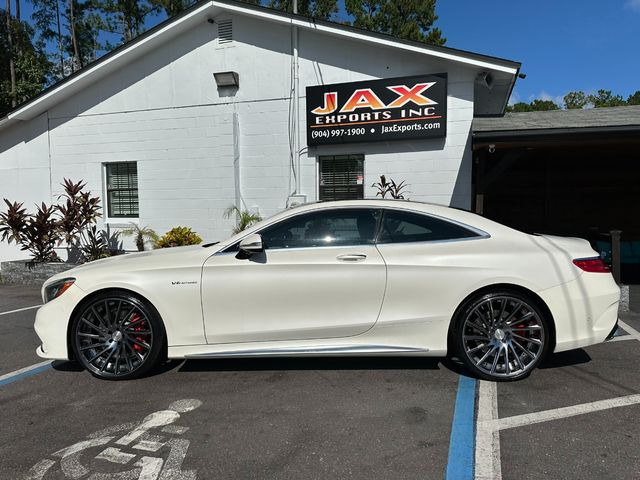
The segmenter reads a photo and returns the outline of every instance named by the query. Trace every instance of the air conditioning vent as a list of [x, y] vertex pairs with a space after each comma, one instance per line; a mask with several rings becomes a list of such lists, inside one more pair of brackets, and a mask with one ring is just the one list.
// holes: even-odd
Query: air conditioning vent
[[230, 44], [233, 40], [233, 33], [232, 22], [231, 18], [226, 20], [222, 20], [218, 21], [218, 41], [219, 45]]

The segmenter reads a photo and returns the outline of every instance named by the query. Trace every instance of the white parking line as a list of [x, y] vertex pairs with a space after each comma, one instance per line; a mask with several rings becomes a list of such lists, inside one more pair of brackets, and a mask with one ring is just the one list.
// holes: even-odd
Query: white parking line
[[478, 396], [477, 424], [475, 450], [475, 472], [474, 476], [475, 480], [501, 480], [500, 442], [499, 435], [499, 430], [491, 428], [492, 422], [498, 420], [497, 393], [497, 384], [494, 382], [480, 381], [479, 385]]
[[562, 419], [583, 414], [616, 408], [640, 404], [640, 394], [632, 395], [598, 401], [543, 411], [492, 420], [488, 422], [484, 427], [494, 430], [502, 430], [530, 425], [549, 421]]
[[624, 322], [620, 320], [619, 319], [618, 323], [629, 335], [635, 339], [640, 341], [640, 332], [636, 330], [632, 327]]
[[36, 306], [32, 306], [18, 309], [5, 312], [0, 312], [0, 316], [7, 315], [33, 309], [41, 307], [43, 305], [34, 305]]

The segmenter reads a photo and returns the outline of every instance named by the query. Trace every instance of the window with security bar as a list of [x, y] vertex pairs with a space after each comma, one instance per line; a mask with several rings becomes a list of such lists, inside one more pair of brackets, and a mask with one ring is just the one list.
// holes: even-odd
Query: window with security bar
[[109, 218], [137, 218], [139, 214], [138, 185], [137, 162], [114, 162], [105, 165], [106, 175], [107, 206]]
[[364, 199], [364, 155], [357, 155], [319, 156], [320, 172], [319, 201]]

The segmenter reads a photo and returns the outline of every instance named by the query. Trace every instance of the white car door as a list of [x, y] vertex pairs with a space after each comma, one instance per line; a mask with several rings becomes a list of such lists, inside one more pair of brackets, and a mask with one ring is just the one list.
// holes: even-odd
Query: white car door
[[257, 232], [262, 235], [264, 251], [249, 256], [238, 251], [237, 246], [209, 258], [204, 265], [202, 283], [202, 299], [207, 343], [220, 343], [332, 338], [357, 335], [366, 331], [374, 325], [379, 315], [386, 285], [386, 266], [374, 243], [375, 232], [380, 212], [370, 208], [336, 208], [303, 213], [284, 219]]

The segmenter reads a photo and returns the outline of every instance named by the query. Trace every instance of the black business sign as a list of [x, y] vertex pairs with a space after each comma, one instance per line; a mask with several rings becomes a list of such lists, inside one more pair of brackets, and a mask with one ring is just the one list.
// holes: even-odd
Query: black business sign
[[316, 86], [306, 88], [307, 115], [307, 142], [308, 146], [343, 143], [437, 138], [446, 136], [447, 93], [447, 74], [445, 73]]

